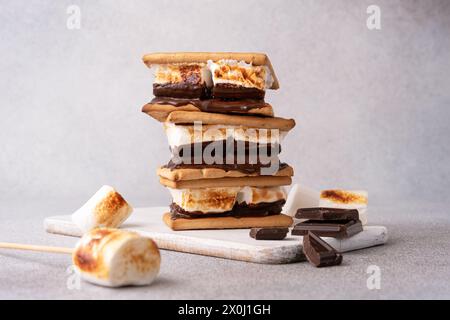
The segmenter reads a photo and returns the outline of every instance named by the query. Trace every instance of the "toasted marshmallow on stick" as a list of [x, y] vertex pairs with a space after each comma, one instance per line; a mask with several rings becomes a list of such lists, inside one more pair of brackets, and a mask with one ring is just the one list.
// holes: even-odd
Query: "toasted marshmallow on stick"
[[78, 243], [72, 255], [74, 266], [83, 279], [92, 283], [104, 286], [114, 287], [130, 285], [147, 285], [154, 281], [160, 270], [160, 253], [158, 247], [152, 239], [140, 236], [138, 233], [109, 228], [97, 228], [85, 234]]
[[85, 204], [72, 215], [72, 220], [84, 233], [98, 227], [104, 227], [117, 228], [129, 217], [133, 210], [133, 209], [117, 191], [110, 186], [105, 185], [100, 188]]
[[368, 195], [368, 191], [358, 190], [347, 190], [335, 189], [333, 190], [323, 190], [320, 195], [319, 206], [322, 207], [338, 208], [345, 209], [357, 209], [359, 213], [359, 218], [364, 226], [368, 223], [367, 215]]

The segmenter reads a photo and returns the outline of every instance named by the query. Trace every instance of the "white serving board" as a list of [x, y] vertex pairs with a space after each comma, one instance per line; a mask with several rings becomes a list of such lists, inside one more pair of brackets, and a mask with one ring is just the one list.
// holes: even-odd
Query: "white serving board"
[[[164, 224], [162, 220], [163, 213], [168, 211], [168, 207], [148, 207], [146, 208], [136, 208], [130, 218], [120, 228], [137, 232], [154, 239], [160, 249], [164, 249], [203, 255], [250, 262], [270, 264], [278, 264], [302, 261], [305, 259], [302, 250], [302, 237], [289, 235], [282, 241], [270, 241], [256, 240], [250, 237], [248, 229], [212, 230], [173, 231]], [[353, 237], [342, 240], [330, 238], [323, 238], [339, 252], [345, 252], [383, 244], [387, 241], [388, 236], [386, 227], [380, 226], [365, 226], [363, 231]], [[45, 230], [50, 233], [80, 237], [82, 233], [71, 220], [70, 215], [47, 217], [44, 222]]]

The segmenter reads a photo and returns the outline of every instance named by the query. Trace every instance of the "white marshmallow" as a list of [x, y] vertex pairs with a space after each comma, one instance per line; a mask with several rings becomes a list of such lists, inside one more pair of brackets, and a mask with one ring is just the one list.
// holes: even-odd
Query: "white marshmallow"
[[322, 191], [320, 195], [319, 206], [324, 207], [346, 209], [357, 209], [359, 213], [359, 218], [364, 226], [368, 223], [367, 211], [368, 203], [368, 192], [363, 190], [345, 190], [337, 189], [335, 190], [326, 190]]
[[231, 138], [237, 141], [247, 141], [257, 143], [276, 143], [281, 144], [287, 134], [287, 131], [273, 131], [274, 135], [272, 135], [272, 131], [267, 129], [258, 129], [252, 128], [248, 129], [243, 126], [211, 125], [203, 125], [196, 127], [193, 125], [177, 125], [172, 123], [166, 122], [164, 126], [170, 148], [173, 148], [184, 145], [188, 145], [193, 143], [225, 140]]
[[240, 189], [237, 196], [237, 202], [240, 203], [246, 202], [244, 203], [249, 204], [268, 203], [275, 202], [281, 200], [286, 200], [286, 193], [284, 187], [280, 186], [270, 187], [255, 187], [245, 186]]
[[114, 287], [130, 285], [147, 285], [153, 282], [160, 270], [160, 253], [158, 247], [152, 239], [140, 236], [138, 233], [109, 228], [97, 228], [84, 235], [77, 244], [72, 257], [76, 270], [81, 276], [86, 281], [103, 286]]
[[106, 227], [117, 228], [129, 217], [133, 210], [132, 208], [116, 190], [110, 186], [105, 185], [100, 188], [82, 207], [72, 214], [72, 221], [85, 233], [97, 227]]
[[298, 209], [302, 208], [317, 207], [319, 204], [319, 199], [320, 193], [312, 189], [299, 184], [294, 184], [291, 188], [288, 194], [286, 202], [283, 208], [283, 213], [292, 217], [294, 217]]

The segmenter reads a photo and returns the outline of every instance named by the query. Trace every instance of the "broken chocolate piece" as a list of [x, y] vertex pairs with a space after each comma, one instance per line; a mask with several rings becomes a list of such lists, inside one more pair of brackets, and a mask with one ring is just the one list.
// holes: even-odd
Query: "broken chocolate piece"
[[288, 228], [280, 228], [275, 227], [271, 228], [252, 228], [250, 231], [249, 236], [257, 240], [281, 240], [285, 238], [289, 230]]
[[295, 218], [301, 219], [318, 220], [322, 220], [320, 221], [327, 220], [359, 220], [359, 215], [358, 210], [354, 209], [342, 209], [334, 208], [316, 207], [314, 208], [304, 208], [298, 209]]
[[343, 256], [339, 253], [332, 247], [318, 236], [312, 232], [308, 232], [303, 238], [303, 251], [307, 258], [310, 263], [317, 267], [322, 267], [338, 265], [342, 263]]
[[340, 239], [343, 238], [348, 238], [362, 231], [363, 229], [361, 221], [357, 220], [352, 220], [348, 221], [344, 220], [327, 221], [313, 220], [307, 220], [309, 221], [302, 222], [295, 225], [291, 232], [292, 235], [300, 235], [305, 236], [309, 231], [314, 232], [317, 236], [331, 237]]

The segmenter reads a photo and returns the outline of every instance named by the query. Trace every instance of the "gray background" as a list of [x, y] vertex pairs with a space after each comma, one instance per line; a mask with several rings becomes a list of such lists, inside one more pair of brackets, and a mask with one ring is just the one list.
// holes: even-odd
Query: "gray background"
[[[263, 51], [270, 56], [282, 88], [266, 95], [278, 115], [295, 118], [298, 124], [284, 142], [282, 157], [296, 169], [295, 180], [317, 189], [340, 187], [368, 190], [370, 195], [370, 221], [388, 226], [392, 240], [387, 246], [347, 255], [348, 266], [318, 273], [306, 264], [299, 266], [258, 266], [230, 261], [165, 252], [163, 256], [166, 262], [160, 284], [141, 297], [266, 297], [366, 297], [449, 297], [448, 273], [450, 261], [440, 253], [448, 251], [448, 190], [450, 186], [450, 125], [450, 1], [275, 1], [129, 1], [62, 1], [0, 0], [0, 133], [0, 219], [0, 240], [72, 245], [75, 240], [45, 235], [41, 226], [44, 216], [74, 211], [103, 184], [114, 185], [133, 205], [164, 205], [169, 203], [168, 193], [157, 182], [154, 169], [168, 160], [168, 147], [161, 125], [139, 111], [151, 97], [151, 75], [140, 59], [143, 54], [154, 51]], [[139, 297], [143, 291], [122, 291], [120, 296], [95, 288], [73, 295], [64, 289], [66, 258], [59, 257], [49, 263], [48, 256], [0, 255], [1, 268], [0, 283], [2, 297], [121, 297]], [[364, 287], [366, 265], [375, 262], [386, 269], [387, 291], [373, 293]], [[374, 3], [382, 8], [382, 30], [372, 32], [366, 28], [367, 6]], [[68, 30], [66, 9], [72, 3], [81, 7], [81, 30]], [[241, 284], [255, 284], [255, 295], [251, 296]], [[267, 293], [273, 285], [284, 289], [276, 296]], [[245, 265], [249, 271], [244, 278], [236, 275]], [[225, 277], [219, 284], [210, 281], [217, 275]], [[182, 278], [176, 269], [189, 265]], [[427, 239], [425, 231], [435, 231]]]
[[[450, 188], [450, 125], [450, 1], [376, 1], [382, 12], [382, 30], [369, 31], [366, 26], [366, 7], [374, 1], [114, 1], [114, 6], [108, 1], [2, 1], [0, 14], [1, 56], [0, 63], [0, 104], [2, 112], [0, 119], [0, 195], [1, 199], [70, 198], [86, 199], [103, 184], [112, 184], [137, 205], [167, 204], [168, 194], [157, 182], [154, 172], [156, 167], [168, 160], [167, 142], [160, 124], [140, 112], [141, 106], [151, 98], [151, 73], [139, 60], [146, 52], [179, 50], [214, 51], [261, 51], [269, 54], [281, 83], [280, 90], [268, 92], [267, 98], [279, 116], [295, 118], [298, 124], [285, 141], [282, 157], [296, 169], [296, 180], [318, 189], [340, 187], [369, 190], [371, 203], [416, 199], [444, 201], [443, 190]], [[68, 30], [66, 7], [77, 3], [81, 9], [81, 30]]]

